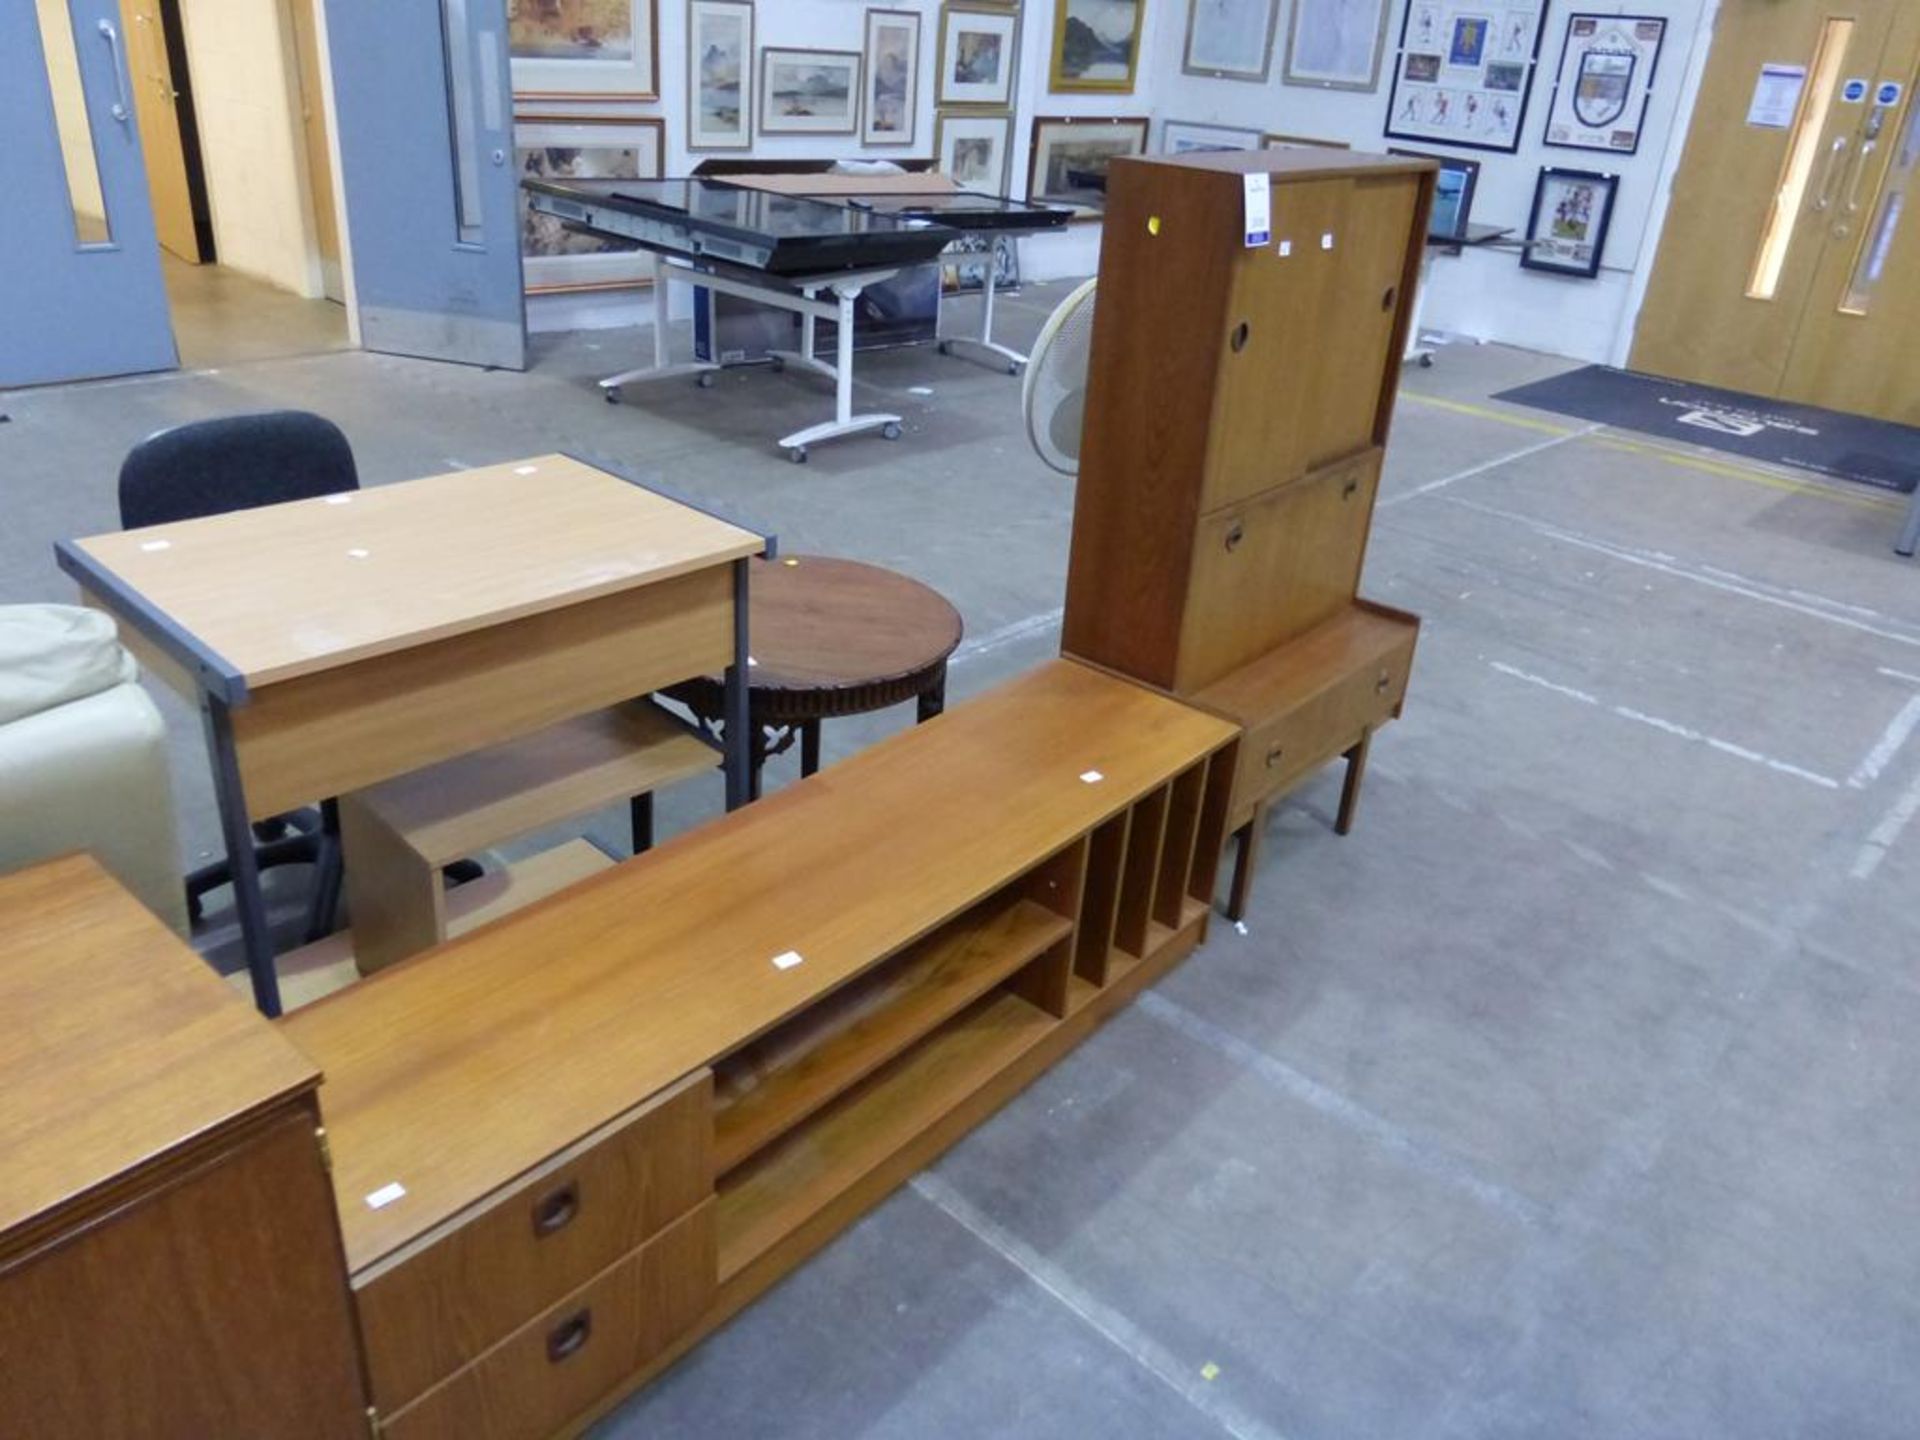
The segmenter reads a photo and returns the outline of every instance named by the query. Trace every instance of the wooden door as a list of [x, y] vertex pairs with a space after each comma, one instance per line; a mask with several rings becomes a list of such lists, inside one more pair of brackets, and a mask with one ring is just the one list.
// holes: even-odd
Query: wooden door
[[1866, 99], [1857, 108], [1859, 122], [1848, 170], [1839, 183], [1826, 222], [1827, 238], [1789, 358], [1781, 394], [1838, 409], [1920, 426], [1920, 250], [1920, 107], [1913, 95], [1920, 78], [1920, 5], [1909, 5], [1896, 19]]
[[[1761, 395], [1779, 395], [1791, 346], [1824, 246], [1830, 208], [1843, 177], [1860, 114], [1841, 99], [1845, 79], [1872, 74], [1898, 8], [1911, 0], [1824, 0], [1811, 4], [1722, 6], [1647, 293], [1641, 307], [1630, 363], [1639, 370]], [[1761, 68], [1784, 63], [1806, 67], [1798, 108], [1784, 127], [1749, 123]]]
[[121, 0], [122, 23], [127, 45], [127, 66], [141, 135], [156, 232], [160, 245], [175, 257], [192, 265], [203, 261], [196, 231], [181, 128], [175, 108], [179, 97], [169, 59], [159, 0]]
[[327, 130], [326, 105], [316, 29], [315, 0], [290, 0], [293, 39], [297, 52], [300, 114], [308, 183], [314, 217], [314, 243], [321, 265], [324, 293], [327, 299], [344, 303], [342, 264], [330, 143]]

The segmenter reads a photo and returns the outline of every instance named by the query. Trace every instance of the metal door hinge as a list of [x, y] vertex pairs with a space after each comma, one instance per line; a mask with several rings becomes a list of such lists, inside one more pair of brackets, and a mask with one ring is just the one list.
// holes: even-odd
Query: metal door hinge
[[323, 1168], [329, 1175], [333, 1173], [333, 1158], [331, 1152], [330, 1142], [325, 1126], [316, 1127], [315, 1135]]

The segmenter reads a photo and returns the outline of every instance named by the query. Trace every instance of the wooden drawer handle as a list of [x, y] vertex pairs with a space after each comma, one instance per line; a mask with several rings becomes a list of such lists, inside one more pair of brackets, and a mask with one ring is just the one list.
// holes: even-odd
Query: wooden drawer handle
[[1275, 746], [1267, 753], [1265, 763], [1269, 770], [1273, 769], [1281, 762], [1284, 752], [1284, 746]]
[[1244, 539], [1244, 526], [1242, 522], [1236, 520], [1225, 532], [1224, 543], [1225, 549], [1229, 552], [1235, 551]]
[[532, 1210], [532, 1228], [536, 1238], [543, 1238], [566, 1228], [580, 1212], [578, 1180], [572, 1180], [538, 1200]]
[[559, 1364], [570, 1358], [581, 1350], [590, 1338], [592, 1326], [592, 1314], [590, 1308], [583, 1308], [559, 1323], [547, 1336], [547, 1355], [550, 1363]]
[[1383, 695], [1389, 691], [1392, 682], [1390, 672], [1382, 672], [1376, 682], [1375, 689], [1377, 694]]

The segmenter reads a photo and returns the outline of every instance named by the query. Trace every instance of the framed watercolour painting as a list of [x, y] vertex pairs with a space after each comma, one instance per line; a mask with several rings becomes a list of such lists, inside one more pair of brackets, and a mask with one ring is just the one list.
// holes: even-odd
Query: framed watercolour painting
[[1387, 0], [1295, 0], [1289, 31], [1282, 77], [1284, 84], [1318, 88], [1371, 91], [1377, 88], [1387, 21]]
[[1279, 0], [1190, 0], [1182, 72], [1212, 78], [1264, 83], [1269, 76]]
[[1570, 15], [1543, 141], [1550, 146], [1628, 154], [1637, 153], [1667, 23], [1664, 18], [1577, 13]]
[[921, 17], [917, 11], [870, 9], [865, 14], [866, 31], [864, 56], [865, 90], [862, 107], [861, 142], [868, 146], [911, 145], [915, 140], [918, 103], [919, 57]]
[[514, 92], [521, 97], [576, 100], [650, 100], [659, 98], [656, 0], [507, 0], [508, 39]]
[[745, 149], [752, 145], [751, 97], [749, 92], [753, 54], [754, 12], [750, 0], [689, 0], [687, 38], [688, 72], [688, 117], [686, 145], [689, 150]]
[[[661, 176], [664, 157], [663, 122], [657, 119], [522, 115], [515, 122], [516, 167], [521, 178], [556, 179], [649, 179]], [[557, 218], [532, 211], [524, 190], [519, 192], [521, 242], [526, 289], [530, 294], [631, 287], [651, 282], [653, 260], [633, 242], [570, 230]]]
[[1072, 208], [1078, 221], [1098, 218], [1104, 209], [1108, 167], [1115, 158], [1145, 154], [1150, 120], [1143, 118], [1040, 117], [1033, 122], [1028, 195], [1030, 202]]
[[1016, 68], [1019, 13], [984, 5], [947, 4], [942, 7], [936, 100], [940, 106], [1011, 107]]
[[1410, 0], [1405, 15], [1384, 133], [1389, 137], [1511, 153], [1517, 150], [1532, 84], [1547, 0]]
[[1261, 131], [1181, 121], [1169, 119], [1162, 122], [1160, 148], [1162, 153], [1175, 155], [1204, 151], [1235, 150], [1253, 150], [1263, 148]]
[[855, 130], [860, 91], [861, 59], [859, 52], [767, 47], [760, 52], [760, 132], [764, 134], [852, 134]]
[[1618, 185], [1617, 175], [1544, 167], [1540, 172], [1520, 259], [1522, 267], [1583, 278], [1595, 278], [1600, 268]]
[[941, 113], [936, 116], [935, 131], [936, 168], [962, 188], [1002, 196], [1007, 194], [1013, 119], [1010, 114], [992, 115], [951, 114]]
[[1145, 0], [1057, 0], [1049, 90], [1056, 92], [1133, 93], [1139, 61], [1139, 45]]

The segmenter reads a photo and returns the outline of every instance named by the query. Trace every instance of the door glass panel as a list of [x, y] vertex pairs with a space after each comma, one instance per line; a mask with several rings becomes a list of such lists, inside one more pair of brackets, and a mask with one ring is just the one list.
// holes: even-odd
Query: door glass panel
[[94, 139], [80, 71], [75, 35], [66, 0], [36, 0], [37, 13], [76, 237], [81, 246], [110, 244], [111, 234], [94, 146]]
[[442, 0], [444, 49], [447, 69], [456, 210], [457, 237], [460, 243], [478, 245], [484, 240], [480, 171], [480, 140], [475, 112], [474, 78], [475, 54], [468, 0]]
[[1819, 186], [1812, 199], [1813, 208], [1823, 209], [1832, 203], [1831, 191], [1843, 172], [1850, 138], [1836, 135], [1823, 152], [1822, 145], [1833, 99], [1855, 24], [1851, 19], [1830, 18], [1825, 22], [1797, 115], [1791, 128], [1789, 147], [1774, 201], [1765, 224], [1746, 293], [1749, 298], [1771, 300], [1775, 295], [1817, 160], [1820, 164]]
[[1902, 136], [1883, 182], [1881, 196], [1872, 221], [1863, 240], [1846, 295], [1840, 307], [1843, 313], [1863, 316], [1869, 313], [1872, 298], [1885, 272], [1901, 220], [1913, 191], [1916, 172], [1920, 170], [1920, 104], [1910, 100]]

